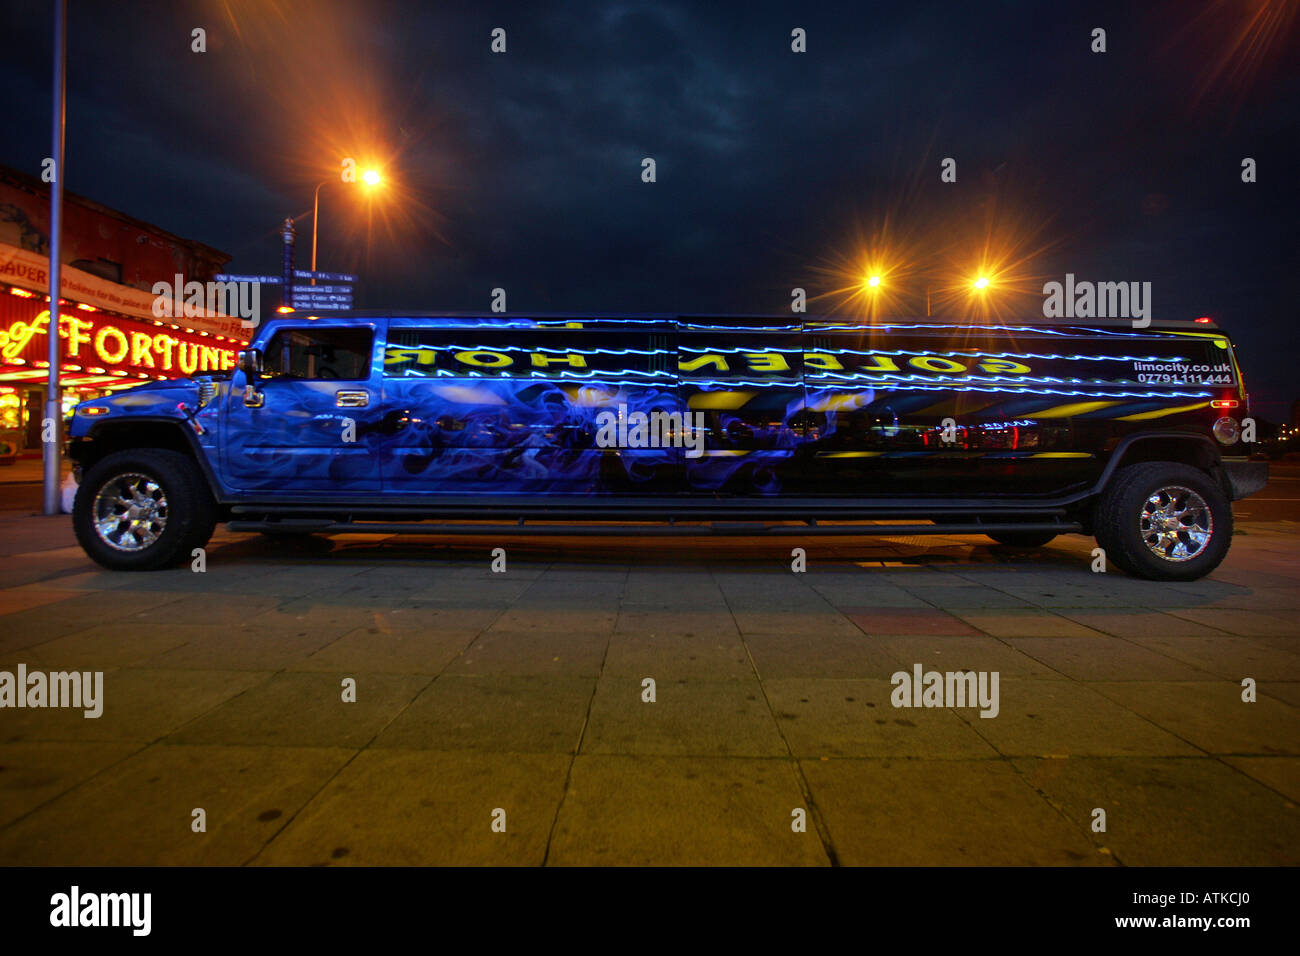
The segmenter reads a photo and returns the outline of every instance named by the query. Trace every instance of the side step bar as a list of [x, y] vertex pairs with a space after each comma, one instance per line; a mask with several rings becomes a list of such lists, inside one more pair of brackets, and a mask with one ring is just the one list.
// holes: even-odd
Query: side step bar
[[516, 524], [402, 523], [300, 520], [232, 520], [226, 526], [233, 532], [280, 532], [284, 533], [418, 535], [462, 536], [467, 535], [636, 536], [771, 536], [814, 535], [867, 536], [966, 535], [994, 532], [1034, 532], [1077, 533], [1082, 529], [1078, 522], [1003, 522], [952, 524], [836, 525], [811, 522], [798, 526], [766, 524], [762, 522], [716, 522], [696, 526], [668, 525], [586, 525], [526, 524], [522, 519]]

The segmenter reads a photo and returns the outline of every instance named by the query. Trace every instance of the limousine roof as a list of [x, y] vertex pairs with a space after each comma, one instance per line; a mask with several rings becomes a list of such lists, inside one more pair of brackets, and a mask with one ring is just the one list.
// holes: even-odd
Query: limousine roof
[[[977, 319], [949, 319], [937, 317], [892, 317], [875, 320], [850, 316], [816, 315], [787, 316], [766, 314], [733, 315], [660, 313], [488, 312], [377, 310], [352, 310], [328, 313], [324, 316], [311, 315], [307, 318], [375, 318], [409, 320], [446, 320], [449, 325], [485, 323], [504, 328], [536, 328], [571, 323], [590, 325], [664, 324], [700, 328], [756, 328], [794, 331], [803, 328], [923, 327], [940, 328], [981, 328], [1023, 331], [1039, 327], [1066, 327], [1084, 329], [1135, 328], [1131, 319], [1082, 319], [1033, 317], [985, 321]], [[1217, 324], [1207, 316], [1195, 320], [1153, 319], [1144, 329], [1218, 330]], [[275, 318], [290, 318], [286, 314]]]

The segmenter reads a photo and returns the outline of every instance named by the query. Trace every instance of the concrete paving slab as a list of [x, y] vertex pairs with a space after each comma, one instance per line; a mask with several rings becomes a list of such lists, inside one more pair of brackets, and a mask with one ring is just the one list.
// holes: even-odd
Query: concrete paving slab
[[1114, 609], [1065, 609], [1058, 612], [1058, 616], [1068, 619], [1094, 631], [1124, 638], [1148, 637], [1155, 635], [1204, 636], [1212, 638], [1223, 636], [1223, 631], [1173, 616], [1166, 611], [1157, 609], [1143, 610], [1122, 608]]
[[853, 866], [1026, 866], [1111, 865], [1113, 861], [1088, 840], [1085, 828], [1063, 818], [1003, 760], [868, 759], [839, 760], [804, 760], [800, 763], [841, 864]]
[[758, 673], [763, 680], [794, 678], [870, 678], [886, 680], [899, 668], [899, 661], [889, 653], [884, 639], [867, 636], [855, 628], [850, 635], [799, 637], [776, 634], [747, 634], [743, 640]]
[[575, 753], [582, 735], [595, 684], [591, 678], [564, 676], [512, 676], [508, 675], [470, 676], [445, 674], [432, 683], [374, 740], [374, 748], [469, 750], [491, 753]]
[[977, 636], [979, 631], [946, 611], [931, 607], [917, 608], [843, 608], [844, 615], [866, 634], [874, 636], [913, 635], [942, 636]]
[[[0, 829], [0, 863], [7, 865], [117, 866], [189, 865], [232, 866], [246, 863], [354, 754], [346, 749], [172, 746], [156, 744], [118, 763], [7, 828]], [[206, 832], [193, 832], [193, 809], [204, 809]]]
[[303, 660], [336, 638], [329, 628], [287, 631], [282, 628], [230, 628], [218, 625], [214, 627], [196, 628], [184, 644], [162, 652], [149, 659], [146, 666], [163, 668], [277, 671]]
[[1013, 761], [1028, 782], [1072, 821], [1091, 830], [1094, 808], [1105, 809], [1106, 832], [1091, 834], [1094, 841], [1109, 848], [1119, 862], [1131, 866], [1262, 866], [1295, 865], [1300, 856], [1300, 810], [1277, 794], [1215, 759], [1089, 758]]
[[[1055, 680], [1006, 679], [1000, 681], [1000, 710], [995, 718], [982, 718], [976, 710], [959, 710], [955, 712], [1003, 755], [1045, 757], [1099, 755], [1177, 756], [1197, 754], [1196, 748], [1092, 689], [1098, 685]], [[1116, 686], [1133, 687], [1139, 693], [1151, 687], [1172, 686], [1143, 682]]]
[[679, 634], [648, 634], [633, 632], [616, 633], [608, 640], [601, 672], [610, 677], [641, 679], [651, 677], [660, 682], [681, 679], [731, 679], [752, 680], [755, 672], [744, 642], [732, 632], [724, 631], [716, 635], [698, 634], [689, 637]]
[[921, 596], [896, 585], [883, 585], [861, 580], [863, 573], [859, 572], [851, 583], [842, 580], [843, 576], [837, 575], [830, 581], [831, 575], [817, 574], [811, 580], [811, 586], [821, 597], [834, 607], [842, 609], [848, 607], [861, 608], [928, 607], [927, 601]]
[[151, 742], [171, 733], [265, 681], [269, 676], [266, 672], [244, 671], [123, 668], [103, 671], [103, 711], [99, 718], [86, 718], [84, 709], [58, 708], [29, 709], [5, 709], [0, 729], [4, 742], [58, 741], [67, 742]]
[[1005, 641], [985, 636], [972, 637], [888, 637], [880, 639], [887, 651], [903, 665], [902, 670], [910, 670], [915, 663], [921, 663], [926, 671], [996, 671], [1003, 677], [1050, 679], [1064, 679], [1065, 675], [1053, 667], [1051, 663], [1035, 659], [1035, 655], [1027, 654], [1012, 641]]
[[1088, 686], [1146, 719], [1198, 747], [1213, 754], [1267, 755], [1300, 755], [1300, 712], [1263, 694], [1252, 704], [1241, 700], [1243, 688], [1233, 681], [1178, 683], [1146, 682], [1133, 684], [1097, 683]]
[[845, 637], [851, 638], [860, 635], [860, 628], [842, 613], [827, 606], [823, 609], [814, 605], [800, 610], [749, 610], [738, 606], [732, 609], [736, 625], [745, 636], [756, 635], [779, 635], [797, 639], [804, 638], [815, 642], [826, 638]]
[[[1062, 674], [1077, 681], [1114, 680], [1207, 680], [1214, 676], [1190, 664], [1159, 652], [1159, 647], [1147, 648], [1115, 636], [1084, 637], [1006, 638], [1006, 644]], [[1007, 676], [1037, 676], [1008, 674]]]
[[593, 607], [587, 603], [570, 600], [546, 607], [530, 606], [517, 604], [506, 610], [491, 624], [489, 631], [498, 631], [518, 633], [531, 631], [558, 634], [607, 634], [613, 630], [618, 614], [617, 604], [604, 608]]
[[1172, 615], [1190, 621], [1214, 627], [1226, 633], [1242, 636], [1293, 636], [1300, 632], [1300, 624], [1294, 614], [1283, 612], [1271, 612], [1237, 609], [1213, 608], [1182, 608], [1169, 611]]
[[472, 629], [431, 631], [404, 629], [384, 633], [376, 628], [358, 628], [327, 644], [305, 658], [299, 658], [286, 665], [286, 670], [352, 674], [413, 674], [434, 676], [442, 672], [477, 636], [478, 631]]
[[610, 639], [607, 633], [590, 633], [577, 631], [569, 633], [547, 630], [514, 632], [494, 626], [465, 646], [450, 664], [448, 673], [464, 676], [471, 675], [547, 675], [581, 677], [595, 677], [600, 673]]
[[1260, 693], [1284, 702], [1300, 709], [1300, 682], [1264, 681], [1259, 684]]
[[138, 743], [116, 743], [100, 741], [67, 743], [62, 742], [41, 741], [37, 742], [0, 744], [0, 827], [4, 827], [133, 753], [145, 746]]
[[[93, 625], [114, 621], [128, 622], [146, 626], [150, 609], [177, 600], [174, 594], [140, 594], [122, 595], [111, 591], [70, 595], [62, 600], [7, 614], [0, 618], [0, 654], [27, 647], [83, 630]], [[176, 608], [173, 617], [182, 612]]]
[[[581, 755], [575, 759], [567, 792], [557, 820], [547, 860], [549, 865], [606, 866], [824, 866], [830, 863], [789, 761], [745, 758], [722, 759]], [[805, 810], [805, 832], [792, 830], [795, 809]]]
[[98, 670], [137, 665], [157, 655], [181, 646], [210, 631], [204, 625], [182, 624], [144, 628], [135, 622], [114, 622], [96, 626], [10, 653], [14, 659], [21, 658], [30, 664], [57, 669], [68, 668]]
[[[243, 744], [283, 747], [342, 747], [355, 749], [365, 746], [430, 682], [428, 677], [418, 675], [358, 674], [278, 673], [167, 737], [170, 744]], [[342, 682], [346, 677], [356, 681], [356, 702], [343, 702]]]
[[966, 609], [952, 608], [950, 613], [978, 631], [999, 638], [1030, 637], [1096, 637], [1098, 633], [1064, 616], [1043, 610], [1023, 609]]
[[995, 750], [948, 708], [894, 708], [890, 700], [893, 685], [887, 680], [826, 680], [790, 679], [765, 681], [764, 686], [780, 730], [792, 753], [799, 758], [893, 756], [917, 756], [949, 758], [995, 756]]
[[691, 756], [735, 756], [776, 757], [787, 753], [756, 679], [705, 681], [669, 679], [656, 681], [656, 701], [650, 704], [642, 700], [643, 687], [640, 680], [602, 676], [598, 683], [580, 753]]
[[[1222, 635], [1217, 637], [1152, 636], [1131, 638], [1133, 643], [1195, 666], [1213, 677], [1220, 677], [1238, 681], [1244, 677], [1253, 677], [1258, 681], [1300, 681], [1300, 642], [1294, 642], [1294, 650], [1265, 643], [1269, 638], [1252, 639]], [[1281, 639], [1291, 644], [1291, 639]]]
[[[540, 865], [543, 859], [572, 758], [551, 754], [493, 754], [381, 748], [364, 751], [324, 788], [254, 860], [254, 865], [387, 865], [417, 866]], [[504, 832], [493, 832], [494, 811], [504, 811]]]
[[[1294, 804], [1300, 804], [1300, 757], [1242, 757], [1227, 756], [1219, 758], [1225, 763], [1237, 769], [1281, 795]], [[1300, 854], [1295, 852], [1293, 843], [1293, 861], [1288, 865], [1294, 865], [1294, 857]]]
[[681, 607], [670, 611], [624, 610], [619, 613], [614, 629], [615, 633], [624, 633], [660, 637], [674, 636], [685, 637], [730, 635], [738, 636], [739, 632], [731, 614], [726, 611], [705, 611]]

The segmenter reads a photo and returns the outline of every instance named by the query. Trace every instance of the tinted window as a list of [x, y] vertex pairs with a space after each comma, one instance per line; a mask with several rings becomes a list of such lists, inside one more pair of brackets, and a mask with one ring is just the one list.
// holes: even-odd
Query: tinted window
[[653, 332], [645, 329], [622, 331], [557, 329], [553, 330], [391, 329], [383, 363], [386, 377], [417, 378], [442, 377], [550, 379], [610, 379], [635, 383], [671, 385], [675, 379], [673, 367], [676, 357], [669, 331]]
[[369, 378], [373, 331], [365, 328], [322, 328], [286, 329], [275, 333], [264, 354], [264, 371], [267, 376], [278, 378], [356, 380]]

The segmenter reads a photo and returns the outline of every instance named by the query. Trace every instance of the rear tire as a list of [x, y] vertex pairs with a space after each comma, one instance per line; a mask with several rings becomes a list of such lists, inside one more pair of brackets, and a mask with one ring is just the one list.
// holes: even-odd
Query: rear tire
[[172, 567], [191, 558], [193, 549], [203, 547], [209, 541], [216, 523], [216, 505], [203, 476], [193, 459], [175, 451], [149, 448], [117, 452], [106, 456], [86, 471], [78, 488], [73, 507], [73, 527], [79, 543], [92, 559], [110, 570], [153, 570]]
[[1010, 531], [1008, 532], [986, 532], [987, 536], [998, 543], [1009, 547], [1029, 549], [1041, 547], [1053, 540], [1058, 535], [1054, 532], [1049, 531], [1039, 532], [1018, 532]]
[[1186, 581], [1199, 579], [1219, 565], [1228, 551], [1233, 530], [1232, 502], [1213, 478], [1197, 468], [1173, 462], [1147, 462], [1126, 466], [1117, 472], [1095, 506], [1094, 525], [1096, 538], [1105, 552], [1107, 560], [1132, 575], [1153, 580]]

